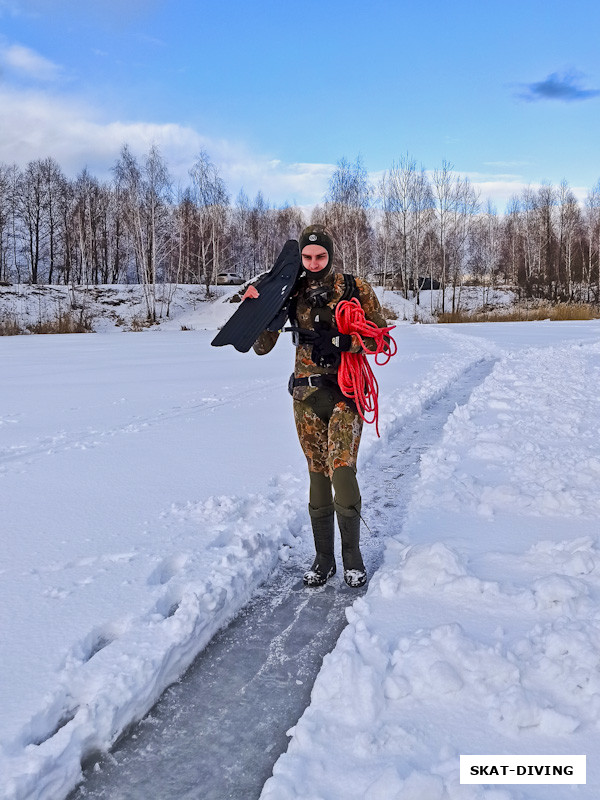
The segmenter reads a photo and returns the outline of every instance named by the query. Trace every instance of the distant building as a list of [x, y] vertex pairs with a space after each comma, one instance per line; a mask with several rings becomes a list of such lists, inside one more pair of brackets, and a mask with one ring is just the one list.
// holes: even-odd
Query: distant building
[[379, 286], [383, 286], [388, 289], [397, 290], [402, 289], [402, 283], [400, 275], [398, 273], [394, 274], [379, 272], [373, 272], [370, 277], [372, 283]]
[[438, 280], [420, 276], [418, 280], [419, 282], [419, 290], [422, 291], [432, 290], [436, 290], [440, 289], [440, 283]]
[[[400, 290], [404, 287], [399, 273], [392, 274], [380, 272], [374, 272], [371, 277], [374, 284], [393, 290]], [[433, 289], [435, 290], [440, 288], [440, 282], [435, 279], [432, 280], [428, 277], [420, 276], [418, 280], [418, 287], [420, 291]], [[414, 285], [409, 287], [414, 290]]]

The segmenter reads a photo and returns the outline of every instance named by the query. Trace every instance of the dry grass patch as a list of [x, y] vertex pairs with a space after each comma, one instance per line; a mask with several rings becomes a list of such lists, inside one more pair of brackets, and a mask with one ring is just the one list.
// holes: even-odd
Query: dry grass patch
[[505, 322], [518, 321], [537, 321], [550, 320], [554, 321], [591, 320], [600, 318], [600, 309], [589, 304], [579, 304], [559, 303], [552, 305], [539, 305], [532, 307], [520, 306], [505, 310], [469, 313], [461, 311], [450, 313], [439, 314], [437, 318], [439, 323]]
[[18, 335], [26, 332], [20, 326], [16, 317], [12, 316], [8, 316], [0, 320], [0, 336]]
[[151, 320], [138, 316], [133, 316], [129, 322], [127, 327], [124, 329], [128, 332], [140, 332], [146, 329], [151, 327], [157, 323]]
[[93, 332], [92, 321], [91, 317], [82, 313], [75, 315], [69, 312], [64, 313], [58, 312], [54, 318], [45, 320], [41, 320], [36, 323], [27, 324], [27, 329], [30, 333], [39, 334], [57, 334], [86, 333]]

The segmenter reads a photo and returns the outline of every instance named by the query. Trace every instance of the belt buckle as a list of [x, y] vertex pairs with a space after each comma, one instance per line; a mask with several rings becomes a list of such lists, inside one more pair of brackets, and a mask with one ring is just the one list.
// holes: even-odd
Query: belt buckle
[[308, 386], [312, 388], [318, 388], [312, 381], [316, 376], [311, 375], [309, 376], [308, 377]]

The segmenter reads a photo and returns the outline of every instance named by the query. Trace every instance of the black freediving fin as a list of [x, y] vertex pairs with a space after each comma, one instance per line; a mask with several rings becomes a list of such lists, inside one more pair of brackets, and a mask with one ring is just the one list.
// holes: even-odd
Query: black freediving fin
[[284, 323], [287, 315], [286, 307], [300, 273], [302, 265], [298, 241], [287, 240], [272, 269], [258, 280], [255, 285], [258, 292], [258, 297], [246, 297], [235, 312], [225, 324], [211, 342], [213, 346], [231, 345], [240, 352], [248, 352], [260, 334], [265, 330], [279, 330]]
[[288, 306], [287, 302], [283, 307], [278, 313], [270, 322], [266, 327], [266, 330], [273, 331], [280, 331], [284, 326], [288, 316]]

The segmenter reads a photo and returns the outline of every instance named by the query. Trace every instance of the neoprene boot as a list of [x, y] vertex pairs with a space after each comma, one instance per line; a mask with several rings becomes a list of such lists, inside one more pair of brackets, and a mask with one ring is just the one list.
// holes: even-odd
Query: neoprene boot
[[363, 587], [367, 580], [367, 574], [359, 547], [361, 514], [355, 509], [341, 509], [337, 507], [337, 513], [338, 525], [340, 530], [342, 545], [342, 556], [344, 568], [344, 579], [347, 585], [353, 588]]
[[316, 553], [315, 559], [310, 569], [304, 574], [303, 581], [306, 586], [317, 587], [324, 585], [328, 579], [334, 575], [336, 571], [334, 548], [334, 514], [333, 505], [319, 509], [313, 509], [309, 507]]

